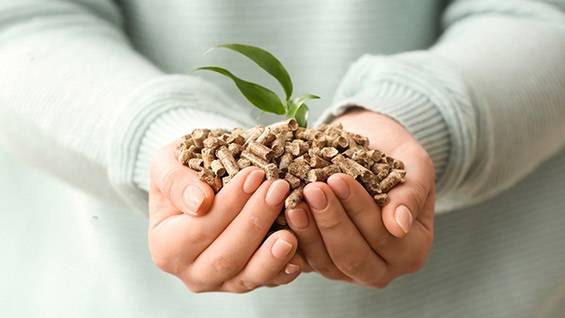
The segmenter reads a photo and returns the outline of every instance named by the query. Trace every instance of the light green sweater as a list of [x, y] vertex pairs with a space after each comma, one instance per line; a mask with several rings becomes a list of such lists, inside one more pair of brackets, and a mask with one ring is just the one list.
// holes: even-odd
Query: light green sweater
[[[1, 0], [0, 5], [0, 141], [12, 153], [100, 199], [147, 213], [148, 163], [156, 149], [196, 127], [254, 126], [257, 113], [251, 112], [227, 81], [214, 76], [190, 77], [186, 71], [205, 64], [229, 65], [237, 75], [259, 81], [270, 79], [251, 68], [249, 62], [234, 55], [218, 51], [203, 57], [202, 52], [219, 43], [239, 42], [261, 46], [276, 54], [288, 68], [298, 89], [322, 95], [324, 100], [310, 103], [314, 120], [327, 121], [354, 104], [393, 116], [416, 136], [433, 159], [437, 174], [438, 212], [454, 211], [437, 218], [436, 241], [429, 263], [422, 272], [401, 278], [381, 292], [342, 283], [327, 281], [317, 275], [306, 275], [291, 285], [271, 290], [267, 289], [242, 296], [216, 294], [178, 297], [179, 286], [171, 283], [171, 298], [160, 294], [159, 307], [191, 316], [223, 315], [276, 315], [296, 317], [370, 315], [387, 317], [420, 316], [478, 316], [525, 317], [562, 308], [550, 296], [563, 297], [565, 270], [564, 234], [565, 220], [565, 28], [565, 1], [456, 1], [447, 5], [441, 0], [278, 1], [82, 0]], [[131, 311], [142, 315], [148, 303], [141, 300], [158, 296], [125, 288], [120, 296], [140, 304]], [[73, 313], [89, 306], [87, 290], [80, 289]], [[74, 283], [61, 272], [55, 295]], [[159, 273], [152, 273], [146, 284], [167, 284]], [[108, 261], [125, 264], [123, 255], [103, 254]], [[107, 299], [105, 305], [110, 313], [120, 305]], [[117, 233], [134, 229], [107, 225]], [[105, 244], [110, 246], [117, 238], [109, 235]], [[530, 277], [533, 270], [542, 272]]]

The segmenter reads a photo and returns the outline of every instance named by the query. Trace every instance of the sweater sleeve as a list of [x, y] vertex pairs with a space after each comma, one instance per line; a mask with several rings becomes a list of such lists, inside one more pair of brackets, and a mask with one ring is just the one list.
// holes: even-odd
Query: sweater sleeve
[[565, 146], [565, 14], [559, 10], [563, 5], [530, 1], [480, 1], [457, 1], [448, 8], [444, 15], [445, 30], [436, 44], [426, 51], [409, 52], [390, 56], [365, 55], [350, 67], [336, 94], [334, 106], [322, 116], [321, 121], [329, 121], [353, 106], [361, 106], [393, 117], [406, 127], [419, 141], [429, 153], [435, 165], [438, 196], [437, 211], [441, 212], [470, 205], [489, 198], [506, 189], [531, 172], [541, 163]]
[[[70, 1], [15, 0], [0, 2], [0, 112], [0, 141], [13, 152], [35, 165], [90, 193], [114, 203], [125, 204], [139, 211], [146, 211], [146, 188], [148, 173], [135, 168], [148, 165], [148, 153], [179, 136], [195, 125], [216, 126], [246, 125], [250, 122], [243, 116], [246, 112], [236, 110], [238, 106], [212, 84], [191, 76], [166, 75], [132, 48], [122, 29], [120, 11], [114, 1]], [[170, 124], [173, 116], [182, 119], [182, 126]]]

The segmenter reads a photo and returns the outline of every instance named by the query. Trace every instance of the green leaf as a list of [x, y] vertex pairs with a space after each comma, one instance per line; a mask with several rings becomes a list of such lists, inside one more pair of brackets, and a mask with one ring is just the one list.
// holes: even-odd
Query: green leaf
[[309, 108], [304, 104], [306, 100], [313, 99], [319, 99], [320, 97], [316, 95], [308, 94], [297, 97], [288, 103], [288, 107], [287, 118], [295, 118], [301, 127], [306, 127]]
[[309, 109], [306, 104], [302, 103], [298, 108], [295, 115], [295, 118], [297, 122], [300, 127], [307, 127], [307, 118], [309, 113]]
[[286, 113], [286, 118], [294, 118], [300, 127], [307, 127], [308, 125], [308, 114], [311, 110], [304, 103], [305, 100], [297, 100], [300, 102], [300, 106], [294, 102], [299, 98], [295, 98], [294, 100], [289, 102], [288, 105], [288, 113]]
[[286, 114], [286, 118], [295, 118], [296, 112], [298, 110], [298, 106], [292, 101], [289, 101], [288, 104], [288, 110]]
[[272, 54], [258, 47], [240, 44], [221, 44], [223, 45], [218, 45], [208, 51], [217, 48], [225, 48], [233, 50], [242, 54], [250, 59], [274, 77], [282, 86], [286, 95], [286, 100], [288, 101], [292, 95], [293, 85], [290, 77], [287, 71], [279, 60]]
[[310, 94], [304, 94], [293, 99], [293, 103], [298, 107], [308, 100], [313, 99], [320, 99], [320, 97], [316, 95]]
[[274, 92], [264, 87], [257, 84], [240, 79], [224, 68], [212, 66], [207, 66], [198, 68], [192, 71], [205, 70], [214, 71], [232, 79], [243, 95], [254, 105], [261, 110], [265, 112], [276, 113], [274, 114], [282, 115], [286, 113], [285, 106]]

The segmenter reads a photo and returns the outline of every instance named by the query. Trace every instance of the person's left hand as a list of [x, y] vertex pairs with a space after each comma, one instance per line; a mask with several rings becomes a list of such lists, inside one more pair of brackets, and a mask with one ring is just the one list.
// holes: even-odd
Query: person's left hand
[[[296, 209], [286, 211], [286, 216], [290, 226], [298, 237], [300, 251], [311, 269], [332, 280], [341, 280], [375, 288], [385, 288], [395, 277], [421, 269], [425, 263], [433, 241], [433, 223], [435, 199], [434, 174], [433, 165], [427, 153], [405, 128], [392, 119], [382, 115], [368, 111], [353, 111], [339, 118], [346, 130], [369, 137], [371, 148], [381, 149], [388, 155], [403, 161], [407, 172], [406, 182], [394, 188], [388, 193], [392, 200], [381, 209], [361, 184], [348, 175], [338, 174], [332, 175], [326, 183], [318, 182], [307, 185], [304, 190], [305, 203], [301, 203]], [[309, 271], [307, 266], [303, 271]]]

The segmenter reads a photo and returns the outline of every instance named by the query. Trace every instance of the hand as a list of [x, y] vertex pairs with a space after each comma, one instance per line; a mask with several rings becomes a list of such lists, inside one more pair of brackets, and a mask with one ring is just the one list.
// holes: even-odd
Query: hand
[[407, 172], [406, 182], [393, 188], [389, 193], [391, 200], [384, 208], [379, 207], [362, 186], [350, 176], [343, 174], [332, 175], [325, 183], [318, 182], [307, 185], [304, 190], [304, 196], [307, 204], [303, 203], [295, 210], [285, 211], [290, 226], [298, 237], [300, 249], [309, 267], [330, 279], [347, 281], [376, 288], [383, 288], [395, 278], [401, 275], [415, 271], [423, 267], [433, 241], [433, 225], [435, 198], [434, 175], [433, 165], [427, 153], [405, 128], [389, 117], [369, 111], [352, 111], [335, 120], [343, 123], [345, 130], [364, 135], [370, 139], [370, 147], [380, 149], [388, 155], [403, 161]]
[[254, 167], [242, 170], [214, 197], [212, 189], [199, 179], [196, 172], [178, 163], [173, 154], [175, 147], [181, 142], [175, 142], [159, 150], [150, 164], [151, 181], [149, 196], [149, 248], [154, 262], [159, 268], [180, 278], [190, 290], [197, 292], [212, 291], [247, 292], [262, 286], [275, 286], [291, 282], [297, 277], [304, 262], [296, 253], [297, 239], [288, 231], [279, 231], [271, 235], [262, 243], [267, 232], [281, 210], [289, 190], [289, 184], [285, 180], [264, 181], [264, 171]]

